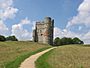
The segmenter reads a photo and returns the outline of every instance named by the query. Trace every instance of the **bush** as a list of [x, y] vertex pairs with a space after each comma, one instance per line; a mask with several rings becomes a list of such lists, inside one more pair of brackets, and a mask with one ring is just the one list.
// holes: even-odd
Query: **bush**
[[54, 41], [54, 45], [57, 46], [63, 45], [74, 44], [84, 44], [84, 42], [80, 40], [80, 39], [76, 37], [72, 39], [73, 38], [70, 38], [64, 37], [60, 39], [59, 37], [56, 37]]
[[54, 43], [55, 47], [57, 44], [57, 46], [61, 45], [61, 40], [58, 36], [56, 39], [55, 37]]
[[0, 35], [0, 41], [6, 41], [6, 38], [2, 35]]
[[73, 42], [72, 38], [63, 37], [61, 40], [62, 40], [62, 45], [72, 44]]
[[80, 44], [84, 42], [80, 40], [80, 39], [76, 37], [74, 38], [73, 39], [73, 44]]
[[5, 38], [7, 39], [5, 40], [10, 41], [18, 41], [18, 39], [14, 36], [9, 36]]

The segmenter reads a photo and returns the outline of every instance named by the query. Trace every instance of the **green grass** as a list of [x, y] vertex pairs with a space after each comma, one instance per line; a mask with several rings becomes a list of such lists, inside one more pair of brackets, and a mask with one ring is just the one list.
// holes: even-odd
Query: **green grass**
[[36, 61], [36, 68], [90, 68], [90, 46], [85, 46], [81, 45], [83, 46], [79, 45], [81, 46], [77, 45], [67, 45], [65, 46], [61, 46], [43, 55]]
[[52, 47], [47, 45], [41, 44], [30, 42], [0, 42], [0, 68], [18, 68], [18, 67], [22, 61], [31, 55], [46, 49], [50, 47]]
[[49, 55], [52, 51], [52, 50], [48, 52], [39, 57], [35, 63], [36, 64], [36, 68], [51, 68], [51, 66], [46, 62], [48, 61], [46, 61], [49, 56]]

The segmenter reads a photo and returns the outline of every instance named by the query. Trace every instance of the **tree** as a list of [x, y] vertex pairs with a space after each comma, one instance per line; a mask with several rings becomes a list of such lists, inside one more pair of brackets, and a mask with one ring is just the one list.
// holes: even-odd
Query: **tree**
[[64, 36], [61, 40], [62, 45], [66, 45], [67, 43], [67, 38], [65, 37]]
[[72, 44], [73, 42], [72, 38], [66, 38], [66, 44]]
[[61, 44], [61, 39], [58, 37], [56, 37], [54, 41], [54, 45], [56, 46], [60, 46]]
[[57, 46], [63, 45], [74, 44], [84, 44], [84, 42], [80, 40], [80, 39], [76, 37], [72, 39], [73, 38], [70, 38], [64, 37], [60, 39], [59, 37], [56, 37], [54, 41], [54, 45]]
[[0, 41], [6, 41], [6, 38], [2, 35], [0, 35]]
[[85, 43], [78, 38], [76, 37], [74, 38], [73, 39], [73, 44], [80, 44]]
[[80, 44], [84, 44], [84, 42], [82, 41], [80, 41]]
[[5, 39], [8, 41], [18, 41], [18, 39], [14, 36], [9, 36]]

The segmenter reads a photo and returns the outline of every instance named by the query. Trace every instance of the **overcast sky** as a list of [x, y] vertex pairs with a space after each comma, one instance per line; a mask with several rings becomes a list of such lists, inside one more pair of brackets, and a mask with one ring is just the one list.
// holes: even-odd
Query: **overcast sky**
[[34, 25], [36, 21], [41, 21], [45, 18], [44, 17], [48, 16], [54, 19], [55, 21], [54, 34], [54, 38], [57, 37], [61, 37], [59, 38], [66, 37], [78, 37], [86, 43], [90, 43], [90, 0], [0, 0], [0, 34], [5, 36], [14, 35], [20, 40], [28, 40], [32, 39], [32, 30], [34, 29]]

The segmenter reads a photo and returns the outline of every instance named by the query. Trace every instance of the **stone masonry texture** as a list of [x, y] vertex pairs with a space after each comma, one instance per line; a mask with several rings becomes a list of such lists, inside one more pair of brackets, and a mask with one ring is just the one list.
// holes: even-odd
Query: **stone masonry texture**
[[54, 24], [54, 20], [49, 17], [45, 17], [43, 21], [41, 22], [36, 22], [35, 27], [35, 29], [33, 31], [33, 41], [36, 42], [47, 44], [53, 45], [53, 36]]

